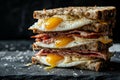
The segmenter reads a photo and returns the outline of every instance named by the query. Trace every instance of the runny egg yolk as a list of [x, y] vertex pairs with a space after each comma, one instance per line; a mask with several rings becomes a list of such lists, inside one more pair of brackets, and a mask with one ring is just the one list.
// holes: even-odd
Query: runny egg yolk
[[70, 43], [70, 42], [74, 40], [73, 38], [65, 37], [58, 37], [57, 39], [56, 37], [55, 45], [56, 47], [61, 48], [65, 46]]
[[52, 53], [51, 53], [47, 55], [46, 60], [50, 65], [51, 68], [52, 66], [52, 68], [56, 66], [58, 63], [60, 61], [64, 59], [64, 57], [58, 54]]
[[51, 30], [57, 27], [57, 26], [64, 20], [58, 17], [52, 17], [48, 19], [47, 19], [45, 23], [45, 29], [47, 30]]

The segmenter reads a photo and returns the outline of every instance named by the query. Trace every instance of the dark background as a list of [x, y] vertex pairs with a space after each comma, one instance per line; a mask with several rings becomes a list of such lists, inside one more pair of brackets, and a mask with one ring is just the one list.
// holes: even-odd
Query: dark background
[[44, 8], [48, 9], [51, 8], [61, 7], [74, 6], [96, 6], [94, 5], [101, 6], [116, 6], [117, 10], [117, 14], [116, 18], [117, 22], [116, 21], [116, 26], [113, 30], [113, 34], [114, 34], [113, 38], [115, 42], [120, 42], [120, 35], [119, 37], [120, 31], [120, 17], [119, 13], [120, 15], [119, 1], [115, 0], [0, 0], [0, 21], [1, 19], [0, 24], [0, 40], [6, 40], [10, 39], [8, 40], [19, 39], [30, 39], [30, 37], [32, 34], [33, 36], [32, 31], [28, 31], [28, 27], [32, 25], [36, 20], [34, 20], [32, 15], [34, 10], [40, 10]]

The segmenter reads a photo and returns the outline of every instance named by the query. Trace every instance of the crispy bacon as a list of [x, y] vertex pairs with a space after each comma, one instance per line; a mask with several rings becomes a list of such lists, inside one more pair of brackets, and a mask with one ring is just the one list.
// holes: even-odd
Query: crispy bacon
[[99, 33], [88, 32], [80, 31], [73, 31], [69, 33], [72, 33], [70, 34], [83, 38], [97, 38], [103, 35]]
[[84, 57], [98, 58], [106, 60], [108, 60], [108, 56], [106, 55], [108, 55], [106, 51], [101, 52], [91, 51], [81, 51], [83, 50], [79, 51], [81, 50], [77, 51], [65, 50], [60, 51], [62, 50], [51, 50], [47, 49], [43, 49], [41, 50], [35, 55], [40, 56], [45, 56], [50, 53], [52, 53], [59, 54], [64, 56], [65, 55], [74, 55]]
[[73, 31], [65, 32], [57, 32], [45, 33], [41, 33], [37, 35], [30, 37], [33, 38], [37, 38], [44, 39], [48, 39], [52, 37], [59, 36], [64, 36], [62, 35], [66, 36], [70, 36], [75, 35], [79, 37], [86, 38], [99, 38], [97, 37], [108, 35], [107, 31], [106, 33], [102, 33], [88, 32], [76, 30]]
[[58, 32], [44, 33], [40, 33], [34, 36], [31, 36], [31, 38], [36, 38], [35, 41], [38, 42], [40, 41], [44, 43], [49, 44], [55, 41], [55, 37], [61, 36], [70, 37], [76, 36], [82, 38], [91, 39], [95, 39], [101, 37], [99, 36], [104, 36], [108, 34], [106, 31], [106, 33], [102, 33], [88, 32], [76, 30], [72, 31], [66, 32]]
[[48, 39], [51, 37], [47, 34], [43, 33], [42, 34], [38, 34], [34, 36], [31, 36], [31, 38], [38, 38], [43, 40]]
[[34, 35], [36, 36], [31, 36], [31, 38], [36, 38], [35, 41], [37, 42], [42, 41], [44, 43], [48, 44], [53, 42], [54, 41], [53, 38], [51, 38], [48, 34], [42, 33], [43, 34]]

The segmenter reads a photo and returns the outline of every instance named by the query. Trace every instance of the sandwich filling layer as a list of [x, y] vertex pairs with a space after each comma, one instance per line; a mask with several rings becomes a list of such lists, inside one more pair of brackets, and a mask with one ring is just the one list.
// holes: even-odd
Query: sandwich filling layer
[[64, 36], [60, 36], [58, 37], [47, 39], [45, 39], [41, 40], [41, 39], [35, 42], [34, 45], [37, 46], [48, 48], [71, 48], [76, 46], [80, 46], [86, 44], [98, 42], [101, 42], [103, 44], [108, 44], [112, 42], [113, 41], [106, 36], [100, 37], [95, 39], [91, 39], [81, 38], [77, 36], [70, 37]]
[[[82, 64], [90, 63], [91, 62], [99, 60], [98, 59], [84, 58], [72, 58], [74, 57], [73, 55], [71, 59], [69, 56], [64, 56], [63, 58], [59, 58], [59, 60], [58, 57], [53, 57], [55, 56], [51, 57], [50, 58], [50, 54], [49, 56], [40, 56], [32, 57], [33, 60], [37, 60], [39, 64], [40, 63], [43, 63], [41, 64], [47, 65], [51, 67], [72, 67]], [[51, 55], [53, 55], [52, 53]], [[52, 59], [51, 60], [51, 58], [52, 58]], [[55, 59], [54, 60], [54, 58], [55, 58]], [[57, 61], [54, 61], [55, 60]], [[57, 59], [56, 59], [56, 58], [57, 58]]]
[[97, 57], [90, 57], [88, 56], [91, 56], [92, 53], [90, 53], [87, 55], [88, 57], [82, 56], [77, 56], [79, 55], [74, 54], [74, 52], [70, 54], [67, 54], [67, 52], [64, 54], [60, 54], [60, 52], [56, 53], [43, 52], [45, 51], [43, 50], [40, 51], [32, 57], [32, 63], [39, 63], [50, 66], [50, 68], [57, 67], [73, 67], [79, 65], [89, 64], [94, 63], [98, 61], [102, 61], [101, 58], [97, 58], [98, 55], [95, 53], [92, 54], [95, 56]]
[[91, 49], [91, 51], [83, 50], [75, 50], [77, 51], [73, 50], [69, 51], [71, 50], [58, 50], [50, 49], [52, 50], [48, 49], [42, 49], [37, 53], [36, 52], [35, 56], [47, 56], [47, 55], [52, 53], [52, 54], [64, 56], [74, 56], [79, 57], [92, 58], [97, 58], [105, 60], [109, 60], [112, 54], [106, 51], [105, 50], [100, 52], [96, 51], [92, 51]]
[[28, 29], [33, 29], [31, 30], [36, 29], [40, 31], [63, 31], [75, 29], [82, 27], [82, 26], [90, 24], [96, 22], [93, 20], [91, 20], [84, 17], [79, 18], [67, 15], [55, 15], [50, 18], [40, 19], [39, 18], [38, 22], [37, 22], [32, 26]]

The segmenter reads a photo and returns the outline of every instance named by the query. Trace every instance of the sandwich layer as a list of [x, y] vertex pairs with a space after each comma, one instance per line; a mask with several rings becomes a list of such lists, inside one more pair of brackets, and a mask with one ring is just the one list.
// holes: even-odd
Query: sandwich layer
[[[112, 20], [106, 22], [104, 21], [100, 21], [88, 19], [84, 17], [80, 18], [78, 18], [68, 15], [55, 15], [50, 18], [43, 19], [39, 19], [38, 22], [35, 23], [28, 29], [36, 31], [35, 30], [37, 31], [35, 32], [52, 32], [57, 31], [55, 32], [60, 31], [66, 31], [78, 29], [81, 30], [89, 31], [100, 32], [104, 32], [110, 30], [108, 29], [114, 27], [114, 24], [112, 24], [116, 22]], [[110, 22], [113, 21], [112, 23]]]
[[45, 48], [60, 49], [71, 49], [69, 48], [75, 49], [87, 50], [85, 49], [89, 50], [98, 50], [96, 51], [100, 50], [107, 49], [110, 45], [112, 42], [112, 40], [106, 37], [102, 37], [95, 39], [88, 39], [82, 38], [75, 36], [73, 37], [75, 38], [71, 37], [65, 37], [61, 36], [63, 37], [58, 37], [52, 41], [53, 40], [48, 39], [48, 42], [47, 40], [39, 41], [35, 42], [33, 45], [33, 47], [34, 49]]
[[52, 53], [50, 54], [46, 55], [48, 56], [40, 56], [36, 55], [33, 57], [32, 58], [32, 63], [38, 63], [43, 64], [48, 66], [50, 66], [46, 68], [50, 69], [48, 68], [61, 67], [78, 67], [82, 69], [85, 69], [94, 70], [98, 71], [102, 65], [102, 61], [99, 59], [89, 58], [74, 56], [75, 55], [71, 56], [63, 55], [65, 56], [58, 55]]
[[70, 15], [80, 17], [78, 18], [85, 17], [90, 19], [103, 20], [108, 20], [112, 18], [115, 18], [116, 12], [116, 8], [113, 6], [106, 6], [104, 7], [70, 7], [60, 8], [45, 10], [45, 9], [40, 11], [38, 10], [39, 11], [34, 11], [33, 16], [36, 20], [37, 19], [46, 18], [47, 16], [47, 18], [52, 16], [55, 15]]

